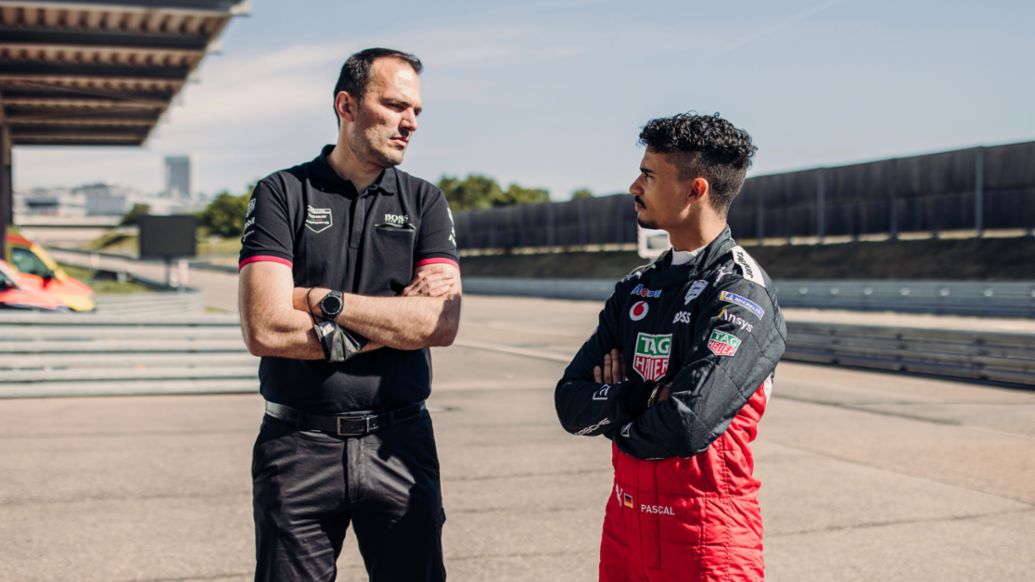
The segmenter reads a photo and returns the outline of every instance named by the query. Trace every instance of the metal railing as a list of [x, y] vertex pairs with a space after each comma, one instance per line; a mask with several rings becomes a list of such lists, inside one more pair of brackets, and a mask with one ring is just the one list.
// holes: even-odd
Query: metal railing
[[258, 359], [245, 350], [236, 316], [154, 316], [142, 317], [84, 316], [77, 314], [29, 314], [0, 312], [0, 397], [17, 397], [256, 392], [258, 387], [257, 372]]
[[[953, 282], [941, 281], [784, 280], [774, 282], [780, 306], [789, 307], [966, 315], [1035, 318], [1035, 282]], [[463, 277], [464, 293], [491, 295], [505, 295], [588, 300], [603, 300], [609, 297], [616, 281], [608, 279], [554, 279]]]

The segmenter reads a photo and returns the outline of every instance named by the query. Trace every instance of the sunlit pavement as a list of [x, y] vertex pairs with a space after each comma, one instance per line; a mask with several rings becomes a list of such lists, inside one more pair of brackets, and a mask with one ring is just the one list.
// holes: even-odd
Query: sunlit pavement
[[[1028, 580], [1035, 569], [1035, 460], [1035, 393], [785, 363], [756, 446], [766, 528], [768, 580]], [[0, 400], [0, 578], [14, 580], [245, 580], [251, 576], [253, 545], [250, 503], [249, 455], [262, 409], [258, 395]], [[441, 458], [448, 518], [444, 536], [450, 579], [594, 581], [603, 507], [611, 486], [608, 442], [569, 436], [560, 429], [553, 414], [552, 389], [565, 361], [593, 327], [597, 305], [585, 302], [467, 297], [459, 346], [435, 350], [434, 416]], [[340, 580], [366, 579], [351, 538], [340, 562]]]

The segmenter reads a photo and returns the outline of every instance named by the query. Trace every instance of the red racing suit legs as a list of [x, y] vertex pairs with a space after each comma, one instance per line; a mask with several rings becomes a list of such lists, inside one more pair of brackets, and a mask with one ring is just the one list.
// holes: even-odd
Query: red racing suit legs
[[612, 444], [612, 463], [614, 467], [614, 486], [607, 503], [600, 552], [599, 581], [604, 582], [753, 582], [764, 580], [762, 537], [763, 528], [757, 496], [759, 481], [753, 477], [753, 458], [748, 445], [754, 438], [767, 401], [769, 386], [768, 380], [752, 396], [736, 416], [728, 429], [704, 452], [691, 457], [641, 460], [622, 452]]

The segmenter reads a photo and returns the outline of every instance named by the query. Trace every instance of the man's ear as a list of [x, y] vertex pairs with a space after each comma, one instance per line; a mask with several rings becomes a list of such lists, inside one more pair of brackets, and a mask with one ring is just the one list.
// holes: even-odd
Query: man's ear
[[695, 202], [701, 202], [706, 196], [710, 194], [710, 185], [707, 179], [702, 177], [697, 177], [690, 181], [688, 190], [687, 192], [688, 200]]
[[356, 100], [347, 92], [341, 90], [335, 97], [334, 107], [338, 115], [342, 120], [355, 121], [357, 106]]

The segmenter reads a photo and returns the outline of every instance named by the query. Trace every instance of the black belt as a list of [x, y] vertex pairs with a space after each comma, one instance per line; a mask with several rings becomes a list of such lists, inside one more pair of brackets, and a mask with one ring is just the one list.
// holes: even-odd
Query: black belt
[[382, 413], [347, 413], [333, 416], [313, 414], [280, 404], [267, 401], [264, 406], [267, 415], [293, 424], [300, 429], [309, 430], [317, 430], [345, 437], [363, 436], [385, 428], [415, 419], [423, 413], [425, 406], [424, 401], [397, 409]]

